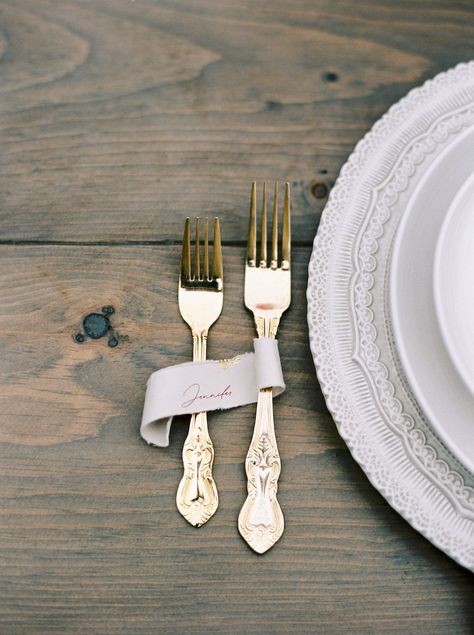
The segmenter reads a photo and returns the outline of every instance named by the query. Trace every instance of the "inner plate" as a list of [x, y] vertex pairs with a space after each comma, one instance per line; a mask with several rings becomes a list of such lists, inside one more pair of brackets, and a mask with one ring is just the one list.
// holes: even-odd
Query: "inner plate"
[[[443, 224], [436, 251], [433, 282], [436, 310], [445, 344], [460, 375], [474, 396], [474, 174], [472, 174], [455, 198]], [[474, 437], [474, 418], [473, 416], [472, 434]]]
[[433, 271], [436, 247], [446, 214], [457, 194], [471, 174], [474, 163], [474, 128], [469, 128], [441, 153], [420, 180], [410, 199], [398, 229], [393, 252], [390, 276], [390, 305], [394, 334], [400, 358], [409, 382], [420, 405], [432, 425], [450, 451], [470, 470], [474, 470], [474, 396], [467, 388], [454, 365], [445, 345], [436, 313], [433, 286]]

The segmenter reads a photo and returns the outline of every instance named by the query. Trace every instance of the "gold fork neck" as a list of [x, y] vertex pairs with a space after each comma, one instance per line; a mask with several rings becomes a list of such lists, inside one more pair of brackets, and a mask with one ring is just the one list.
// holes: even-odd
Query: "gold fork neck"
[[202, 332], [193, 332], [193, 361], [202, 361], [206, 360], [208, 331], [207, 330]]
[[255, 315], [255, 322], [257, 333], [259, 338], [267, 337], [268, 338], [275, 338], [276, 336], [280, 320], [280, 316], [267, 317]]

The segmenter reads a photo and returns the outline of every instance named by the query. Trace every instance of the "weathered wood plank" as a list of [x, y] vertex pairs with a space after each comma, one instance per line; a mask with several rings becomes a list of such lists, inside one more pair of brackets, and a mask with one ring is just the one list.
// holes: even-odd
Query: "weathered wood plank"
[[251, 179], [290, 179], [293, 183], [294, 239], [310, 242], [329, 189], [354, 144], [383, 112], [410, 88], [438, 71], [474, 56], [474, 8], [471, 2], [444, 0], [407, 3], [371, 0], [355, 8], [350, 0], [305, 0], [252, 3], [185, 0], [170, 2], [115, 0], [76, 0], [67, 3], [56, 0], [8, 0], [0, 2], [0, 77], [0, 240], [113, 241], [175, 240], [177, 222], [188, 213], [223, 213], [229, 219], [224, 238], [229, 241], [243, 240], [249, 185]]
[[[3, 246], [0, 250], [0, 337], [1, 347], [0, 442], [48, 445], [98, 435], [103, 425], [117, 416], [124, 416], [133, 411], [132, 426], [138, 423], [146, 379], [153, 368], [189, 359], [192, 350], [189, 331], [179, 316], [177, 301], [177, 274], [181, 247], [91, 247]], [[304, 283], [309, 249], [296, 250], [295, 270], [301, 282], [285, 324], [289, 337], [282, 342], [282, 352], [287, 360], [286, 372], [293, 378], [293, 389], [285, 398], [296, 410], [313, 408], [325, 413], [323, 401], [315, 382], [314, 371], [308, 350]], [[253, 330], [251, 317], [245, 312], [242, 295], [244, 248], [226, 247], [224, 251], [226, 292], [223, 314], [211, 332], [209, 354], [218, 357], [229, 357], [252, 348]], [[107, 338], [79, 344], [73, 340], [76, 333], [83, 332], [82, 319], [89, 313], [99, 311], [105, 305], [112, 305], [117, 312], [110, 318], [120, 344], [112, 349], [107, 346]]]
[[[239, 537], [235, 520], [246, 493], [243, 461], [252, 430], [254, 411], [252, 406], [210, 416], [210, 427], [216, 450], [215, 476], [220, 490], [220, 510], [200, 531], [188, 526], [175, 510], [174, 495], [181, 473], [181, 452], [187, 421], [176, 422], [169, 450], [152, 449], [139, 439], [138, 428], [146, 378], [154, 367], [189, 359], [191, 344], [187, 329], [178, 316], [176, 298], [177, 247], [135, 247], [4, 246], [0, 248], [0, 498], [0, 632], [5, 633], [203, 633], [424, 632], [467, 633], [473, 616], [471, 577], [409, 527], [374, 490], [350, 456], [327, 413], [315, 378], [307, 342], [305, 294], [309, 248], [295, 248], [293, 303], [280, 328], [281, 352], [288, 389], [274, 405], [283, 465], [279, 496], [288, 524], [279, 545], [263, 557], [256, 556]], [[212, 330], [209, 342], [211, 356], [228, 356], [251, 347], [253, 325], [242, 305], [242, 247], [224, 248], [226, 293], [223, 315]], [[73, 342], [83, 316], [107, 304], [115, 307], [112, 323], [122, 338], [116, 348], [109, 348], [104, 340]]]

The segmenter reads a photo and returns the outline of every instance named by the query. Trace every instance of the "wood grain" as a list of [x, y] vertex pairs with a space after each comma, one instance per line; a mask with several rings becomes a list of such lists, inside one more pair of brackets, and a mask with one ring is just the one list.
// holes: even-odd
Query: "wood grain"
[[264, 2], [228, 2], [185, 0], [169, 2], [117, 0], [40, 0], [3, 0], [0, 4], [2, 30], [0, 68], [0, 236], [2, 240], [107, 241], [163, 241], [176, 239], [176, 219], [195, 212], [227, 215], [225, 241], [240, 241], [244, 227], [251, 179], [290, 179], [293, 183], [294, 239], [307, 242], [314, 233], [328, 191], [352, 147], [382, 113], [412, 86], [460, 61], [474, 57], [474, 7], [470, 1], [427, 1], [412, 3], [370, 0], [354, 9], [351, 0], [304, 0]]
[[[140, 419], [146, 380], [152, 370], [170, 363], [189, 361], [192, 355], [192, 342], [186, 326], [179, 316], [177, 301], [177, 273], [179, 265], [180, 248], [143, 246], [126, 247], [2, 246], [0, 250], [0, 333], [2, 365], [0, 369], [0, 442], [19, 444], [48, 445], [101, 435], [101, 428], [116, 417], [131, 417], [130, 425], [135, 429]], [[285, 322], [291, 338], [281, 344], [286, 360], [285, 371], [295, 387], [288, 398], [300, 414], [314, 407], [325, 413], [322, 396], [314, 388], [314, 370], [308, 350], [304, 280], [310, 252], [308, 248], [296, 248], [295, 270], [302, 281]], [[254, 333], [252, 319], [244, 310], [242, 297], [244, 247], [224, 247], [226, 293], [223, 314], [212, 330], [208, 354], [218, 358], [231, 357], [245, 350], [251, 350]], [[77, 332], [84, 332], [82, 321], [87, 313], [99, 311], [103, 305], [112, 305], [117, 312], [110, 318], [119, 340], [119, 346], [111, 350], [107, 345], [107, 338], [80, 344], [73, 340]]]
[[[474, 625], [472, 576], [445, 556], [409, 526], [370, 485], [338, 435], [317, 383], [308, 345], [305, 291], [310, 247], [327, 194], [352, 147], [386, 109], [410, 88], [443, 69], [474, 56], [474, 8], [470, 0], [418, 0], [411, 2], [328, 0], [261, 1], [197, 0], [0, 0], [0, 533], [0, 633], [195, 634], [378, 633], [470, 633]], [[182, 472], [181, 450], [188, 426], [185, 417], [174, 424], [170, 449], [149, 448], [138, 435], [146, 378], [155, 368], [191, 358], [191, 342], [176, 305], [176, 276], [183, 217], [192, 213], [220, 213], [223, 227], [226, 292], [223, 314], [211, 332], [209, 354], [224, 358], [250, 348], [254, 327], [242, 304], [244, 242], [250, 179], [292, 181], [295, 238], [293, 302], [281, 325], [280, 343], [287, 390], [275, 403], [276, 428], [283, 465], [279, 494], [287, 528], [277, 547], [260, 558], [238, 537], [237, 514], [245, 498], [244, 460], [253, 427], [254, 406], [209, 416], [216, 453], [215, 476], [220, 492], [220, 509], [205, 527], [194, 530], [176, 512], [174, 496]], [[84, 316], [108, 304], [116, 309], [110, 320], [120, 343], [111, 349], [105, 339], [76, 343]]]

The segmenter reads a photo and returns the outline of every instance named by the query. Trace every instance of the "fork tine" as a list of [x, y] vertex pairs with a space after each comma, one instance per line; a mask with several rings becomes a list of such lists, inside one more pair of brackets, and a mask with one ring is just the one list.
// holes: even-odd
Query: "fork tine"
[[208, 219], [206, 216], [205, 221], [205, 227], [204, 250], [204, 270], [203, 277], [207, 280], [209, 280], [209, 245], [208, 247], [209, 240], [209, 236]]
[[182, 281], [190, 280], [191, 276], [191, 255], [190, 232], [190, 218], [188, 217], [185, 221], [182, 249], [181, 264], [181, 275]]
[[214, 220], [214, 228], [213, 251], [213, 270], [212, 275], [214, 279], [221, 278], [222, 280], [223, 276], [222, 256], [221, 241], [220, 228], [219, 219], [216, 217]]
[[272, 239], [271, 262], [271, 268], [275, 270], [278, 266], [278, 182], [275, 182], [274, 193], [273, 211], [272, 230]]
[[263, 185], [262, 206], [261, 231], [260, 263], [260, 267], [267, 267], [267, 218], [266, 209], [267, 205], [266, 194], [266, 181]]
[[199, 218], [196, 218], [195, 227], [195, 249], [194, 268], [193, 277], [196, 281], [200, 279], [200, 251], [199, 228]]
[[257, 231], [256, 228], [256, 182], [253, 182], [251, 189], [250, 214], [249, 219], [248, 244], [247, 249], [247, 262], [249, 266], [255, 266], [257, 257], [256, 250]]
[[291, 251], [291, 226], [290, 193], [290, 186], [288, 182], [285, 182], [285, 189], [283, 213], [282, 245], [282, 269], [287, 269], [290, 267]]

